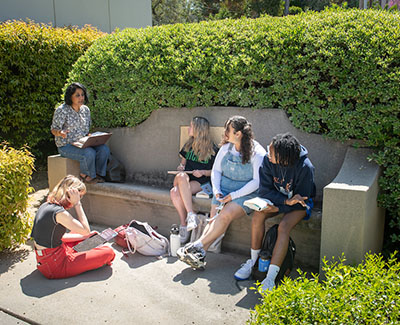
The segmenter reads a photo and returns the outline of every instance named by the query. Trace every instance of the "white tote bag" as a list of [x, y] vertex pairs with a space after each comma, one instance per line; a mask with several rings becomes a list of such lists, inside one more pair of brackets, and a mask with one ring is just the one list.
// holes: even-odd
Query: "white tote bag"
[[[208, 220], [209, 213], [205, 214], [199, 213], [198, 215], [197, 213], [198, 221], [199, 221], [198, 226], [194, 229], [192, 231], [191, 235], [190, 242], [193, 242], [199, 239], [204, 231], [208, 223], [207, 218]], [[221, 252], [221, 248], [222, 240], [225, 234], [226, 233], [224, 233], [213, 242], [207, 250], [208, 252], [219, 253]]]
[[132, 220], [126, 230], [126, 235], [129, 252], [130, 251], [133, 255], [136, 251], [143, 255], [152, 256], [158, 256], [163, 255], [167, 253], [169, 247], [169, 243], [168, 239], [163, 236], [155, 231], [147, 222], [141, 222], [136, 220]]

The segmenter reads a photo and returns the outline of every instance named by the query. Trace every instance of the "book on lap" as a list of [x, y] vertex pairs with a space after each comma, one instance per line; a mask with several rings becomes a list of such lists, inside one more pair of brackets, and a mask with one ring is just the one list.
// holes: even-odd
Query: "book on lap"
[[274, 204], [269, 200], [264, 198], [256, 197], [255, 198], [247, 200], [243, 203], [243, 204], [251, 209], [258, 211], [261, 211], [265, 209], [269, 206], [273, 206]]
[[101, 145], [106, 143], [110, 137], [111, 137], [112, 133], [100, 132], [96, 132], [92, 134], [81, 138], [77, 141], [76, 141], [71, 144], [79, 148], [84, 148]]

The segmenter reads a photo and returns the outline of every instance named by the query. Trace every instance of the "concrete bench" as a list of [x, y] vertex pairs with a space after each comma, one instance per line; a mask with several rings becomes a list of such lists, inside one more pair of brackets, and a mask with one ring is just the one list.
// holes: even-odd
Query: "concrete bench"
[[[120, 128], [110, 129], [113, 135], [108, 143], [112, 153], [124, 164], [127, 174], [127, 184], [108, 183], [88, 185], [88, 194], [84, 197], [83, 202], [89, 221], [114, 227], [134, 219], [145, 221], [158, 226], [161, 234], [168, 235], [171, 224], [179, 222], [178, 215], [170, 199], [169, 190], [172, 185], [173, 176], [166, 173], [167, 170], [175, 170], [179, 162], [178, 151], [187, 138], [187, 127], [192, 117], [198, 115], [206, 117], [212, 125], [212, 132], [215, 142], [219, 142], [222, 130], [221, 126], [230, 115], [244, 115], [252, 124], [256, 138], [265, 148], [276, 133], [292, 132], [309, 151], [309, 156], [316, 169], [316, 181], [317, 189], [316, 206], [309, 221], [303, 221], [293, 230], [292, 235], [297, 247], [296, 265], [318, 268], [322, 257], [340, 256], [344, 251], [349, 263], [359, 263], [367, 251], [380, 251], [383, 238], [384, 212], [377, 207], [377, 200], [379, 168], [375, 164], [368, 162], [366, 158], [371, 152], [366, 149], [354, 149], [351, 142], [342, 143], [330, 140], [315, 134], [308, 134], [294, 128], [283, 111], [271, 109], [257, 110], [229, 107], [212, 107], [188, 109], [164, 109], [156, 111], [145, 121], [134, 128]], [[223, 241], [223, 250], [246, 254], [249, 252], [251, 233], [251, 216], [234, 221], [229, 228]], [[51, 189], [65, 174], [79, 174], [79, 163], [56, 155], [48, 158], [49, 185]], [[194, 198], [194, 207], [196, 211], [209, 212], [211, 200]], [[281, 215], [266, 221], [268, 227], [280, 221]]]

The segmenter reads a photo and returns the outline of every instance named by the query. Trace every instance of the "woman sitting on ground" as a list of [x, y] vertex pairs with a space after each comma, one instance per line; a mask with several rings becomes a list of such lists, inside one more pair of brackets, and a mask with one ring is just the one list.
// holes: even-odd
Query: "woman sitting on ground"
[[[110, 266], [115, 256], [113, 249], [107, 246], [103, 246], [79, 253], [72, 248], [91, 234], [90, 227], [87, 218], [81, 204], [80, 199], [86, 192], [86, 187], [79, 179], [72, 175], [68, 175], [59, 182], [48, 196], [47, 201], [40, 206], [36, 214], [31, 235], [34, 241], [38, 270], [47, 278], [52, 279], [72, 277], [86, 271], [96, 269], [106, 264]], [[73, 218], [67, 210], [73, 208], [75, 209], [77, 219]], [[67, 229], [72, 232], [66, 234]]]
[[64, 98], [65, 103], [60, 106], [55, 110], [51, 127], [51, 131], [55, 138], [56, 145], [61, 156], [79, 161], [80, 165], [80, 175], [82, 180], [87, 183], [93, 183], [104, 182], [104, 177], [106, 173], [107, 162], [110, 154], [109, 148], [105, 145], [96, 146], [84, 148], [79, 148], [71, 144], [89, 134], [91, 119], [90, 110], [86, 105], [88, 101], [88, 97], [86, 89], [81, 83], [73, 83], [67, 87]]
[[[183, 172], [176, 175], [174, 182], [174, 186], [170, 192], [171, 199], [180, 217], [180, 239], [182, 245], [189, 240], [190, 231], [196, 228], [198, 224], [198, 219], [196, 214], [193, 210], [192, 200], [192, 196], [202, 190], [201, 185], [210, 182], [211, 169], [213, 165], [218, 148], [213, 143], [210, 137], [210, 129], [208, 120], [202, 117], [197, 116], [192, 119], [188, 132], [189, 136], [189, 140], [185, 144], [179, 153], [181, 157], [181, 162], [177, 169]], [[191, 171], [193, 173], [186, 173], [183, 171]]]
[[[234, 116], [225, 121], [225, 136], [214, 163], [211, 175], [214, 196], [212, 200], [211, 213], [210, 211], [212, 221], [208, 224], [199, 240], [188, 244], [184, 247], [180, 248], [177, 253], [180, 259], [194, 268], [203, 268], [205, 265], [204, 261], [206, 252], [212, 243], [224, 234], [231, 222], [236, 219], [248, 214], [252, 211], [242, 204], [245, 201], [256, 196], [256, 192], [259, 186], [259, 169], [266, 151], [259, 143], [254, 140], [251, 125], [244, 117], [238, 116]], [[213, 220], [217, 213], [217, 206], [223, 207], [217, 217]]]
[[261, 249], [265, 228], [265, 220], [283, 212], [283, 217], [279, 224], [277, 240], [275, 244], [266, 278], [262, 281], [262, 291], [271, 290], [275, 287], [275, 281], [288, 249], [290, 232], [302, 219], [309, 219], [313, 205], [312, 199], [315, 195], [316, 189], [314, 181], [314, 167], [308, 157], [308, 152], [293, 135], [286, 133], [276, 135], [268, 147], [268, 153], [263, 162], [260, 172], [260, 186], [257, 196], [270, 200], [274, 205], [268, 205], [266, 209], [254, 212], [252, 222], [251, 258], [235, 273], [234, 277], [239, 280], [244, 280], [250, 278], [252, 267], [256, 262]]

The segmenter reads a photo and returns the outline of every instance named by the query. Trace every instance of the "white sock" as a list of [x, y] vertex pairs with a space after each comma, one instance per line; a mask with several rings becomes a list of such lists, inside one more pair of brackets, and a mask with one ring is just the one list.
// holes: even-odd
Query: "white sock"
[[192, 211], [187, 213], [187, 218], [191, 215], [195, 215], [196, 217], [196, 213], [195, 213]]
[[195, 248], [203, 248], [203, 244], [202, 244], [201, 240], [198, 240], [193, 243], [193, 244]]
[[270, 264], [266, 278], [274, 283], [275, 283], [275, 280], [280, 270], [280, 267], [276, 265], [272, 264]]
[[261, 250], [262, 249], [256, 249], [258, 250], [251, 249], [251, 256], [252, 264], [254, 265], [256, 262], [259, 256], [259, 254]]

